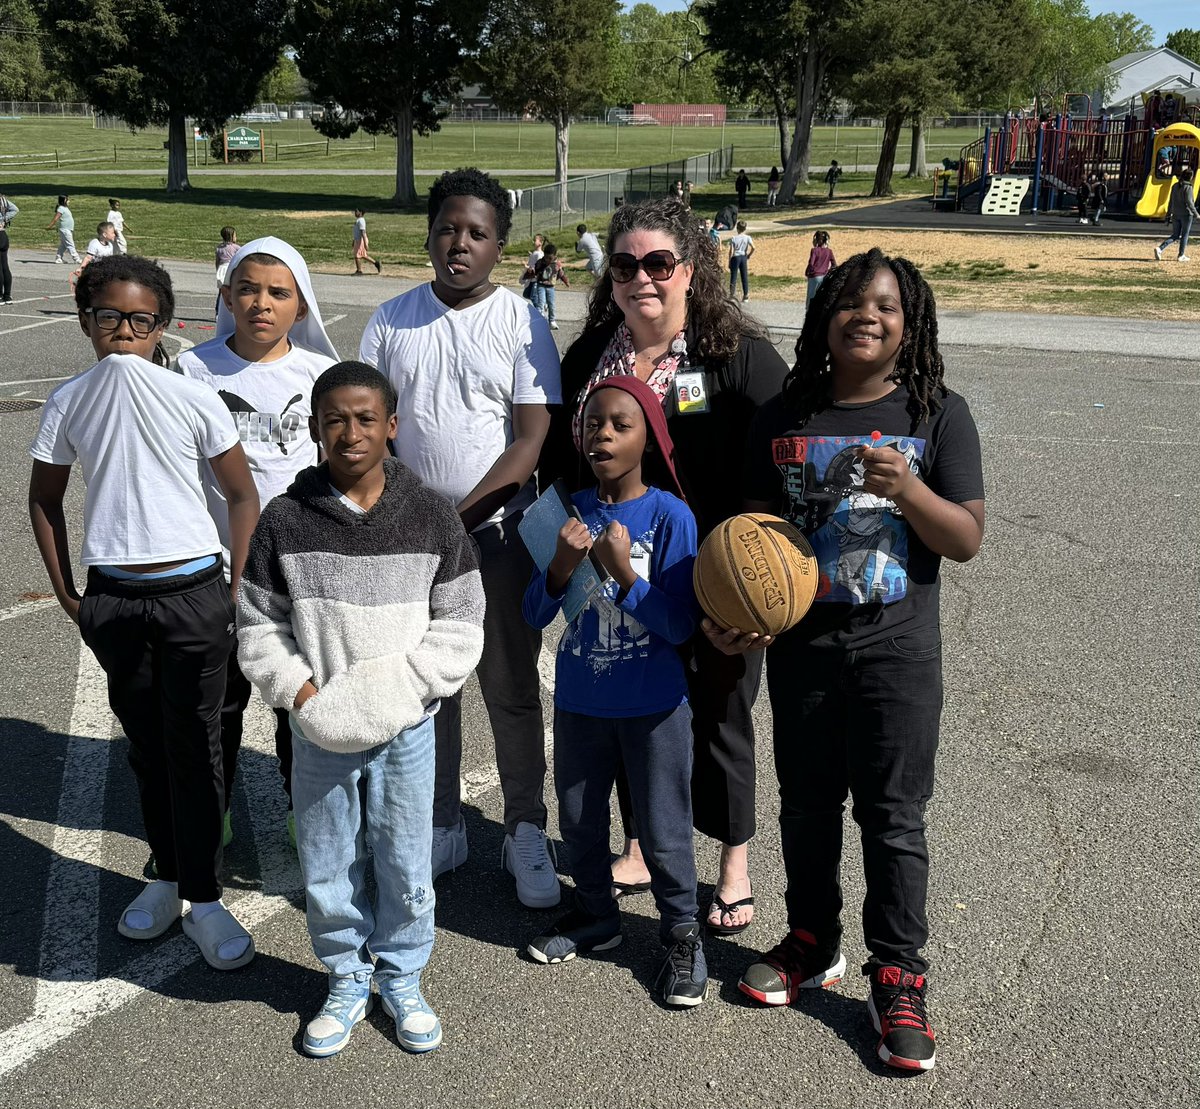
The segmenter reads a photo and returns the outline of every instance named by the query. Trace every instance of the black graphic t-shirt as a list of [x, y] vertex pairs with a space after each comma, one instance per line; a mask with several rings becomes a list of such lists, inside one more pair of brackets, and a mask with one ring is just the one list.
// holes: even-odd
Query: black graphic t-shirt
[[770, 503], [776, 512], [797, 526], [811, 542], [819, 565], [819, 584], [813, 607], [791, 634], [812, 642], [855, 648], [937, 626], [939, 556], [927, 548], [892, 501], [863, 491], [863, 470], [856, 451], [863, 446], [891, 446], [907, 458], [910, 469], [938, 495], [955, 503], [984, 499], [979, 435], [964, 398], [950, 392], [930, 419], [914, 428], [907, 408], [908, 390], [901, 385], [884, 398], [864, 404], [831, 404], [799, 427], [779, 395], [760, 409], [751, 428], [744, 475], [745, 498]]

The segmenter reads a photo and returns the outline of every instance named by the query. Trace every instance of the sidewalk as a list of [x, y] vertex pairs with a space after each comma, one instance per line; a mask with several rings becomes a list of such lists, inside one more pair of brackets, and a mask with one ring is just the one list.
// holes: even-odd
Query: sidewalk
[[[1143, 356], [1147, 359], [1200, 362], [1200, 322], [1176, 323], [1119, 318], [946, 310], [939, 313], [939, 339], [943, 345], [991, 348], [998, 351], [1029, 350]], [[313, 272], [313, 289], [328, 314], [330, 305], [371, 309], [418, 284], [414, 280], [372, 275], [357, 278], [344, 274]], [[792, 343], [803, 322], [804, 308], [802, 303], [753, 298], [744, 305], [747, 313], [765, 325], [780, 344]], [[215, 297], [214, 267], [206, 263], [163, 259], [179, 294]], [[38, 278], [43, 264], [46, 277], [54, 273], [52, 253], [13, 249], [9, 256], [17, 277]], [[568, 332], [586, 316], [586, 293], [560, 289], [557, 295], [558, 317]]]

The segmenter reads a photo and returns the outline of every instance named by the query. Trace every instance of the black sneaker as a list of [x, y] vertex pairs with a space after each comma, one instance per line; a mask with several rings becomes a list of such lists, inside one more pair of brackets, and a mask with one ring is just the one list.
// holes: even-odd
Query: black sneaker
[[620, 929], [620, 915], [616, 911], [610, 916], [597, 918], [575, 907], [556, 922], [549, 933], [537, 936], [527, 947], [528, 954], [535, 960], [544, 964], [560, 963], [594, 951], [606, 951], [619, 945], [623, 938]]
[[792, 929], [783, 940], [747, 969], [737, 985], [741, 992], [765, 1005], [778, 1006], [791, 1004], [803, 989], [825, 988], [840, 981], [846, 967], [845, 957], [834, 947], [832, 951], [819, 945], [812, 934], [802, 929]]
[[702, 945], [702, 929], [698, 921], [680, 923], [671, 929], [667, 955], [658, 978], [663, 984], [662, 994], [666, 1005], [689, 1007], [699, 1005], [705, 998], [708, 984], [707, 967]]
[[873, 1025], [881, 1037], [877, 1050], [878, 1057], [887, 1065], [904, 1071], [928, 1071], [935, 1066], [935, 1034], [927, 1018], [925, 997], [926, 977], [895, 966], [882, 966], [870, 971], [871, 989], [868, 1006]]

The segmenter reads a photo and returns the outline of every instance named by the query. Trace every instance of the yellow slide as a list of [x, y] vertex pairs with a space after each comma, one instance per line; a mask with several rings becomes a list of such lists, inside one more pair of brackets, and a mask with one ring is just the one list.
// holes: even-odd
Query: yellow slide
[[1167, 179], [1151, 174], [1147, 181], [1144, 191], [1136, 206], [1137, 215], [1151, 219], [1160, 219], [1165, 218], [1170, 191], [1176, 179], [1175, 176]]

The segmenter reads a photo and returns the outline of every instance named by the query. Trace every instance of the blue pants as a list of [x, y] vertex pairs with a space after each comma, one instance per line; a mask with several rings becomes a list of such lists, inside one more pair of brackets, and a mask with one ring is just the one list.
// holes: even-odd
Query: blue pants
[[692, 736], [690, 707], [686, 703], [673, 710], [640, 717], [608, 718], [585, 716], [555, 708], [554, 770], [559, 806], [559, 828], [569, 854], [569, 867], [576, 886], [578, 906], [594, 916], [607, 916], [617, 911], [611, 890], [610, 847], [610, 800], [619, 763], [623, 763], [628, 778], [634, 815], [660, 918], [660, 935], [665, 941], [676, 924], [697, 920], [698, 910], [691, 810]]
[[821, 285], [824, 281], [826, 275], [815, 277], [811, 277], [807, 279], [807, 284], [806, 307], [810, 304], [815, 297]]
[[852, 815], [861, 832], [866, 888], [862, 919], [870, 965], [897, 965], [921, 975], [928, 967], [920, 952], [928, 937], [926, 903], [929, 865], [923, 812], [932, 794], [943, 694], [939, 629], [933, 627], [855, 650], [811, 647], [792, 634], [780, 637], [767, 654], [768, 685], [774, 720], [774, 751], [781, 798], [781, 841], [787, 881], [786, 901], [789, 927], [806, 929], [832, 950], [840, 942], [842, 898], [839, 873], [842, 850], [843, 806], [848, 794], [853, 796]]
[[1168, 246], [1177, 241], [1179, 242], [1179, 256], [1186, 256], [1188, 241], [1193, 221], [1193, 217], [1189, 214], [1185, 214], [1182, 218], [1177, 217], [1173, 219], [1171, 235], [1159, 245], [1159, 250], [1164, 251]]
[[730, 296], [734, 296], [737, 275], [740, 271], [743, 298], [748, 297], [748, 257], [744, 255], [732, 255], [729, 261], [730, 279]]
[[531, 299], [534, 304], [543, 314], [548, 316], [550, 322], [556, 322], [556, 286], [544, 286], [535, 282]]
[[[424, 969], [434, 941], [434, 897], [431, 861], [435, 747], [433, 718], [427, 718], [386, 743], [362, 752], [331, 752], [308, 741], [293, 727], [292, 787], [298, 852], [307, 898], [306, 919], [315, 954], [333, 977], [370, 976], [374, 969], [370, 956], [376, 956], [380, 978], [411, 975]], [[370, 903], [365, 884], [368, 844], [372, 850], [377, 889], [375, 904]]]

